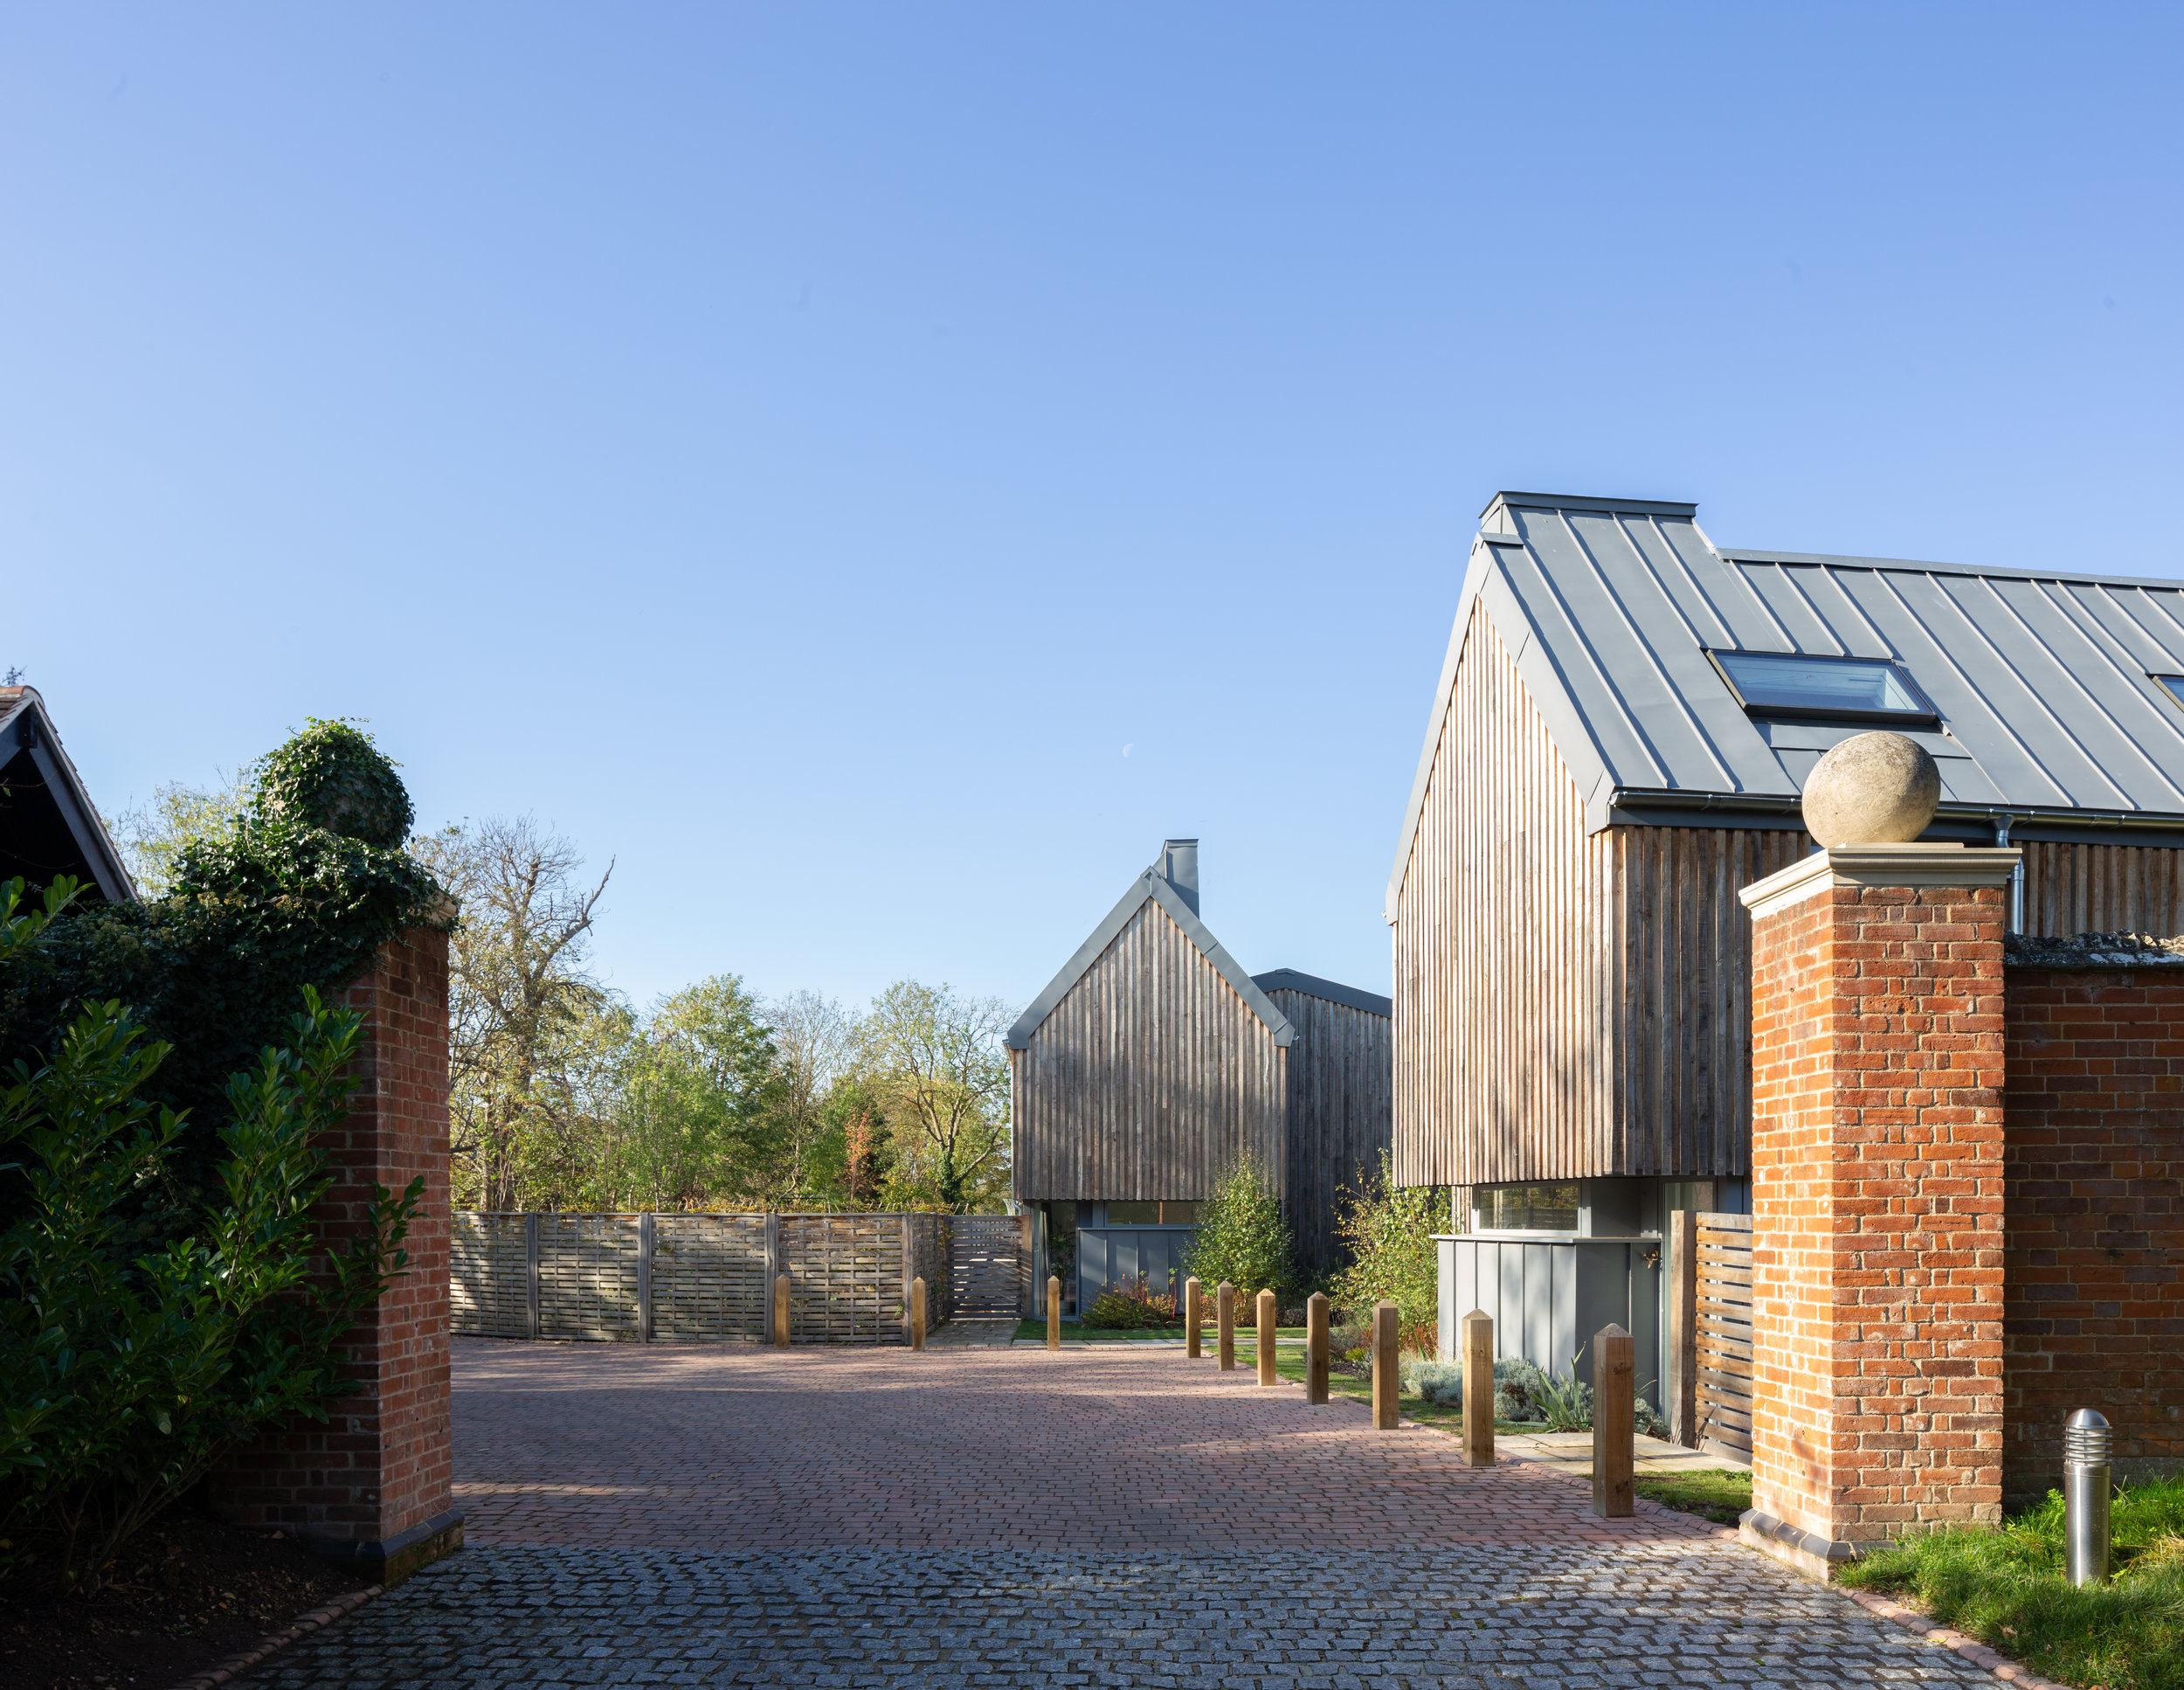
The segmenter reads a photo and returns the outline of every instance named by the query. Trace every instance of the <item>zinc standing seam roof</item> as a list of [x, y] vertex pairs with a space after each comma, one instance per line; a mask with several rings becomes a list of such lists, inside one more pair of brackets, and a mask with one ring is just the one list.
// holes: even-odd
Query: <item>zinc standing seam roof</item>
[[1935, 704], [1938, 727], [1904, 730], [1937, 758], [1947, 807], [2025, 814], [2080, 811], [2123, 819], [2184, 819], [2184, 710], [2153, 675], [2184, 675], [2184, 582], [1714, 546], [1700, 529], [1694, 504], [1504, 493], [1489, 503], [1474, 546], [1390, 884], [1391, 920], [1474, 603], [1482, 601], [1586, 803], [1589, 827], [1606, 828], [1619, 805], [1689, 796], [1694, 809], [1723, 799], [1794, 801], [1814, 762], [1830, 746], [1875, 724], [1755, 720], [1739, 703], [1707, 655], [1709, 648], [1894, 659]]

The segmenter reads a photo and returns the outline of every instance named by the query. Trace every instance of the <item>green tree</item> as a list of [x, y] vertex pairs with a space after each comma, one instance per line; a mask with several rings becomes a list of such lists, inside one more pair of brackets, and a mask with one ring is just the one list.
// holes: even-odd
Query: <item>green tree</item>
[[867, 1082], [884, 1098], [893, 1130], [894, 1179], [902, 1188], [930, 1188], [938, 1202], [960, 1212], [999, 1205], [1008, 1171], [1010, 1075], [1002, 1038], [1013, 1018], [999, 1000], [970, 998], [906, 980], [887, 988], [864, 1021], [861, 1052]]
[[652, 1208], [692, 1207], [719, 1200], [754, 1203], [793, 1199], [801, 1190], [785, 1145], [783, 1082], [771, 1034], [760, 1018], [758, 1003], [736, 975], [719, 975], [664, 999], [644, 1029], [623, 1088], [615, 1148], [623, 1187]]
[[202, 788], [171, 781], [155, 787], [149, 801], [106, 822], [141, 897], [162, 898], [176, 888], [183, 852], [229, 835], [249, 811], [257, 791], [257, 766], [254, 763], [238, 771], [216, 786]]
[[1266, 1171], [1255, 1159], [1246, 1156], [1233, 1162], [1219, 1179], [1213, 1197], [1201, 1207], [1198, 1228], [1183, 1269], [1209, 1288], [1226, 1279], [1245, 1296], [1263, 1289], [1274, 1289], [1278, 1301], [1288, 1302], [1299, 1286], [1291, 1233], [1282, 1216], [1278, 1199], [1268, 1192]]
[[1432, 1235], [1448, 1215], [1445, 1190], [1431, 1188], [1400, 1188], [1394, 1183], [1390, 1153], [1382, 1151], [1378, 1170], [1344, 1189], [1337, 1213], [1337, 1236], [1351, 1263], [1334, 1278], [1332, 1300], [1351, 1319], [1363, 1319], [1379, 1300], [1396, 1304], [1400, 1323], [1406, 1334], [1416, 1334], [1438, 1320], [1438, 1256]]

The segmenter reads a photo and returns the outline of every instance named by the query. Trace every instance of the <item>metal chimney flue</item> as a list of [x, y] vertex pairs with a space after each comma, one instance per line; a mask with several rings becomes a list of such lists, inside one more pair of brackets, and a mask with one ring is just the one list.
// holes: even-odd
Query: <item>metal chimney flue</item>
[[1199, 891], [1198, 839], [1170, 839], [1165, 842], [1158, 871], [1175, 889], [1193, 915], [1199, 914]]

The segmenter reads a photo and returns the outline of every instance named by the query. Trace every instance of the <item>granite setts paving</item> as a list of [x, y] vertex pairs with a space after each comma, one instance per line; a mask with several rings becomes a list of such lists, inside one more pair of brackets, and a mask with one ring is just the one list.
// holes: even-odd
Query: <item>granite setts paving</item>
[[639, 1685], [1482, 1687], [1994, 1685], [1968, 1662], [1723, 1539], [1712, 1526], [1642, 1503], [1635, 1520], [1594, 1520], [1586, 1487], [1537, 1465], [1465, 1468], [1457, 1440], [1421, 1427], [1378, 1434], [1354, 1404], [1307, 1409], [1301, 1393], [1168, 1353], [852, 1350], [467, 1343], [456, 1347], [457, 1479], [471, 1545], [242, 1680], [261, 1690], [394, 1690]]
[[1684, 1541], [1618, 1548], [1453, 1549], [1116, 1556], [1028, 1552], [837, 1551], [781, 1555], [508, 1548], [469, 1551], [390, 1591], [333, 1632], [290, 1652], [246, 1682], [286, 1690], [390, 1690], [639, 1685], [832, 1687], [1075, 1686], [1491, 1687], [1985, 1685], [1996, 1680], [1831, 1592], [1787, 1576], [1745, 1552]]

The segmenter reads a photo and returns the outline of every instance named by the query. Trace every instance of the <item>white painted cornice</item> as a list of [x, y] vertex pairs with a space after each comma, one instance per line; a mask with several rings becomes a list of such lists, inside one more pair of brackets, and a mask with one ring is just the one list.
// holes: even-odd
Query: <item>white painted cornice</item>
[[1946, 842], [1852, 845], [1816, 851], [1778, 872], [1741, 890], [1738, 895], [1755, 921], [1836, 887], [1982, 887], [2005, 885], [2022, 858], [2019, 848], [1973, 846]]

